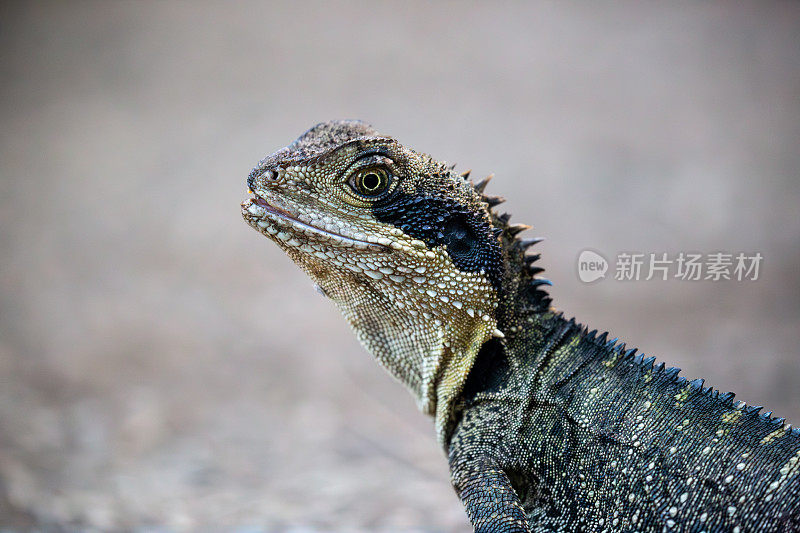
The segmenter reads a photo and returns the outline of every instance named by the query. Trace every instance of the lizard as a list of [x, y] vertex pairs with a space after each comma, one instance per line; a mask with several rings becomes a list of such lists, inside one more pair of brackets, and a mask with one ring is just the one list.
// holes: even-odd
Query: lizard
[[484, 193], [488, 179], [475, 183], [453, 166], [411, 149], [360, 121], [331, 121], [314, 126], [288, 146], [263, 159], [246, 178], [250, 196], [241, 204], [243, 217], [256, 230], [276, 243], [341, 311], [364, 347], [412, 393], [420, 410], [434, 419], [437, 439], [448, 459], [453, 486], [476, 532], [585, 531], [685, 531], [800, 531], [800, 433], [781, 419], [704, 385], [704, 380], [689, 380], [609, 336], [589, 329], [554, 308], [533, 247], [539, 240], [519, 236], [530, 226], [510, 223], [510, 216], [495, 209], [504, 199]]

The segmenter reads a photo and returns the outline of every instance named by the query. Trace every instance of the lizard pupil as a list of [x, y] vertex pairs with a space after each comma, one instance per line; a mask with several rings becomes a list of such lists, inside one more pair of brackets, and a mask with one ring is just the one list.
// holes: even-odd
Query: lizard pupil
[[380, 178], [374, 173], [370, 173], [365, 175], [362, 181], [365, 189], [372, 191], [376, 190], [380, 185]]

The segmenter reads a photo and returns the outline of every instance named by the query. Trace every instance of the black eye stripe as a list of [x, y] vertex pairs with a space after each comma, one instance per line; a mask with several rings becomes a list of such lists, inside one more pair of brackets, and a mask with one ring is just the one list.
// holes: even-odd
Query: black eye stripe
[[451, 199], [423, 195], [411, 195], [395, 189], [395, 193], [373, 204], [372, 211], [377, 220], [394, 225], [410, 236], [424, 242], [430, 247], [445, 245], [448, 254], [456, 267], [465, 272], [483, 272], [499, 291], [502, 274], [502, 253], [499, 243], [492, 233], [490, 224], [467, 206], [462, 205]]

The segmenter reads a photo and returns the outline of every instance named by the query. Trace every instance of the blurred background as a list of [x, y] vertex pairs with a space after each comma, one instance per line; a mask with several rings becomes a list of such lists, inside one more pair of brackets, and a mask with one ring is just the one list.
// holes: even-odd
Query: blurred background
[[[410, 396], [363, 351], [336, 310], [279, 249], [244, 224], [238, 211], [250, 167], [319, 121], [359, 117], [402, 142], [481, 175], [497, 174], [488, 191], [506, 196], [515, 221], [535, 224], [557, 307], [725, 391], [800, 424], [800, 149], [800, 5], [795, 2], [749, 2], [485, 3], [391, 3], [3, 2], [0, 12], [0, 525], [10, 530], [259, 531], [469, 531], [468, 521], [448, 481], [447, 465], [429, 419], [417, 412]], [[611, 258], [619, 252], [760, 251], [764, 258], [758, 282], [602, 281], [586, 286], [576, 276], [576, 258], [587, 246]]]

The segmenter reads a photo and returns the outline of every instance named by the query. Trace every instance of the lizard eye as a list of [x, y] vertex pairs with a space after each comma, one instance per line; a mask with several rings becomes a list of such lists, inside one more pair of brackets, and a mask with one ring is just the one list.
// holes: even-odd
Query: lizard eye
[[391, 175], [386, 169], [377, 167], [360, 170], [350, 178], [349, 183], [351, 187], [357, 194], [367, 197], [375, 197], [386, 191], [391, 182]]

